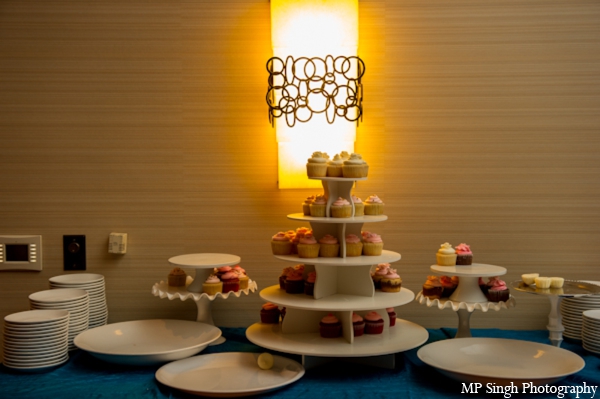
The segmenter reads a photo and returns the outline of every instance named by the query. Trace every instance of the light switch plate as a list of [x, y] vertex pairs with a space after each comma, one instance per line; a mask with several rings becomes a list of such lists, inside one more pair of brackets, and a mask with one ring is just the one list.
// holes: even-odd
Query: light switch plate
[[25, 270], [42, 271], [42, 235], [7, 235], [5, 236], [0, 236], [0, 270]]
[[86, 270], [86, 254], [85, 235], [63, 235], [63, 248], [64, 270]]

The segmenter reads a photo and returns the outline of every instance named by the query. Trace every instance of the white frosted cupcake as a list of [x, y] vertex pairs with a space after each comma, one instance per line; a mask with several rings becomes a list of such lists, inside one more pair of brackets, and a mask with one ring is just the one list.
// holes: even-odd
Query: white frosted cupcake
[[446, 242], [446, 243], [442, 244], [436, 255], [437, 264], [441, 266], [455, 266], [457, 257], [456, 253], [454, 249], [450, 244]]
[[326, 177], [327, 171], [327, 160], [323, 153], [319, 152], [314, 152], [311, 158], [309, 158], [307, 164], [306, 163], [308, 177]]
[[350, 158], [344, 161], [343, 168], [343, 177], [348, 178], [360, 178], [367, 177], [368, 171], [368, 165], [362, 158], [361, 154], [352, 153]]
[[344, 160], [341, 158], [339, 154], [336, 154], [333, 159], [328, 161], [327, 164], [327, 176], [330, 177], [342, 177], [343, 175], [343, 164]]

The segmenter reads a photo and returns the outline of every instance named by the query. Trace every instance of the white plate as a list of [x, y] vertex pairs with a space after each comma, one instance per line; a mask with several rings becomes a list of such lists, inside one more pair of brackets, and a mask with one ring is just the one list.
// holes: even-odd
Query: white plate
[[583, 313], [583, 317], [588, 319], [592, 319], [599, 322], [600, 324], [600, 309], [595, 309], [597, 310], [590, 310], [586, 311]]
[[40, 291], [29, 295], [29, 299], [34, 302], [43, 303], [67, 303], [80, 301], [84, 301], [88, 296], [87, 291], [80, 289], [74, 289], [67, 288], [63, 289], [57, 289]]
[[437, 369], [443, 374], [458, 381], [472, 383], [495, 383], [499, 385], [508, 385], [512, 382], [533, 382], [536, 386], [557, 381], [562, 378], [580, 371], [585, 365], [584, 360], [579, 356], [567, 350], [544, 344], [526, 341], [492, 338], [458, 338], [439, 341], [426, 345], [418, 350], [417, 355], [425, 363]]
[[157, 380], [165, 385], [191, 394], [216, 397], [235, 397], [255, 395], [281, 388], [298, 380], [304, 375], [305, 371], [302, 365], [293, 360], [279, 356], [274, 356], [274, 366], [268, 370], [263, 370], [259, 368], [257, 363], [258, 353], [229, 352], [197, 356], [173, 362], [161, 367], [155, 374]]
[[64, 310], [31, 310], [10, 314], [3, 319], [8, 323], [19, 324], [42, 324], [48, 322], [52, 322], [61, 321], [68, 317], [69, 313]]
[[76, 273], [74, 274], [68, 274], [51, 277], [49, 280], [52, 285], [52, 283], [63, 284], [85, 284], [103, 282], [104, 280], [104, 276], [99, 274], [85, 273]]
[[189, 357], [200, 352], [210, 343], [216, 340], [221, 336], [221, 332], [217, 327], [202, 323], [189, 321], [156, 319], [157, 320], [140, 320], [117, 323], [91, 329], [80, 334], [74, 339], [74, 344], [81, 349], [89, 352], [98, 358], [109, 362], [134, 365], [157, 364]]
[[35, 362], [31, 364], [22, 364], [15, 362], [4, 360], [4, 365], [10, 368], [24, 370], [31, 370], [52, 367], [65, 363], [69, 358], [68, 353], [63, 356], [63, 357], [56, 360], [50, 361], [45, 361]]

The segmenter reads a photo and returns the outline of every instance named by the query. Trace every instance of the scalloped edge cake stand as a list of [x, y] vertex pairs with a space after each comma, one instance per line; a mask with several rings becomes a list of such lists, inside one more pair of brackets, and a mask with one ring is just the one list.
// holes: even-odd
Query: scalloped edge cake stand
[[471, 265], [449, 266], [430, 265], [430, 270], [437, 274], [455, 276], [459, 276], [459, 282], [455, 291], [449, 298], [443, 299], [431, 299], [422, 295], [422, 291], [418, 293], [415, 299], [419, 304], [425, 304], [428, 308], [437, 305], [439, 310], [450, 308], [457, 313], [458, 319], [458, 323], [457, 332], [454, 338], [459, 338], [472, 337], [470, 326], [470, 318], [472, 313], [476, 310], [480, 310], [486, 312], [490, 309], [497, 311], [515, 306], [516, 302], [512, 294], [507, 302], [490, 302], [481, 291], [478, 284], [479, 277], [487, 277], [500, 276], [506, 274], [506, 268], [493, 265], [475, 263]]
[[[203, 323], [215, 326], [212, 316], [212, 312], [211, 307], [212, 301], [219, 297], [226, 299], [231, 295], [238, 297], [243, 293], [247, 295], [257, 290], [257, 283], [252, 280], [248, 280], [248, 288], [236, 292], [220, 293], [213, 295], [202, 293], [202, 284], [213, 271], [214, 267], [232, 266], [240, 263], [241, 259], [239, 256], [226, 254], [212, 253], [200, 253], [194, 254], [181, 255], [173, 257], [168, 260], [170, 264], [184, 268], [190, 268], [195, 269], [195, 277], [188, 276], [186, 280], [186, 287], [170, 287], [164, 281], [154, 284], [152, 291], [153, 295], [162, 299], [167, 298], [171, 300], [178, 298], [183, 301], [191, 298], [196, 303], [197, 309], [197, 322]], [[208, 346], [218, 345], [223, 343], [227, 340], [222, 336], [219, 338]]]

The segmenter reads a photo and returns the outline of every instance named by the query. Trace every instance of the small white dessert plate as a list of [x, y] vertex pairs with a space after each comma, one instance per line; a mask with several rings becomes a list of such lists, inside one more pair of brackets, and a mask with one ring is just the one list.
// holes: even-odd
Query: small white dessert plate
[[167, 364], [160, 368], [155, 375], [157, 380], [165, 385], [191, 394], [212, 397], [238, 397], [256, 395], [281, 388], [300, 379], [305, 373], [303, 366], [294, 360], [279, 356], [273, 356], [274, 360], [273, 368], [266, 370], [260, 369], [257, 360], [260, 353], [225, 352], [192, 357]]
[[158, 364], [181, 359], [197, 354], [210, 343], [218, 339], [221, 335], [221, 330], [214, 326], [202, 323], [182, 320], [156, 319], [152, 320], [140, 320], [116, 323], [94, 328], [83, 332], [75, 337], [74, 344], [79, 348], [102, 360], [114, 363], [134, 365], [143, 365]]
[[23, 325], [40, 324], [48, 323], [50, 324], [62, 321], [68, 319], [69, 313], [65, 310], [30, 310], [16, 313], [8, 315], [4, 318], [5, 322], [8, 323]]
[[77, 284], [84, 284], [95, 283], [104, 281], [104, 276], [99, 274], [85, 273], [76, 273], [72, 274], [68, 274], [56, 276], [49, 278], [50, 283], [64, 284], [68, 284], [72, 285]]
[[458, 338], [434, 342], [420, 348], [417, 354], [422, 361], [435, 368], [443, 374], [460, 382], [479, 383], [495, 383], [499, 385], [508, 385], [512, 382], [530, 382], [539, 385], [555, 382], [567, 376], [579, 372], [585, 365], [584, 359], [574, 353], [554, 346], [533, 342], [508, 339], [490, 338]]

